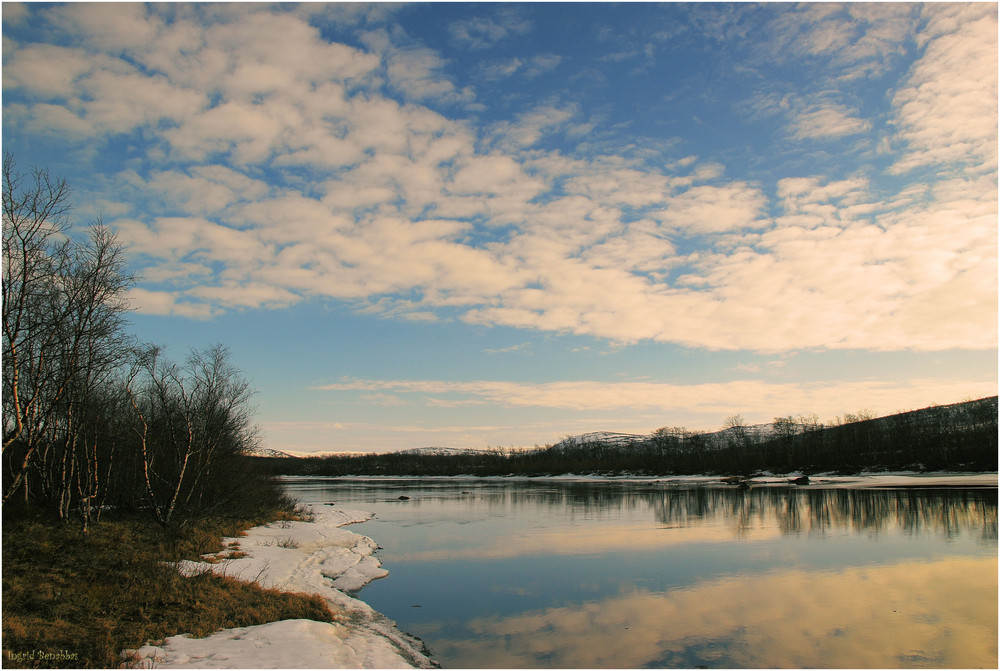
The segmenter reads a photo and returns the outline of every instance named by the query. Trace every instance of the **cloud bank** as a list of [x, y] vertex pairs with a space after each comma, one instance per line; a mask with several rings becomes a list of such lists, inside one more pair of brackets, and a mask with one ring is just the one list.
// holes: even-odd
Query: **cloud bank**
[[[140, 311], [205, 319], [233, 309], [279, 309], [302, 301], [332, 299], [399, 319], [448, 319], [594, 336], [624, 343], [648, 339], [691, 347], [755, 350], [995, 348], [997, 336], [997, 16], [993, 5], [851, 6], [846, 10], [818, 5], [757, 19], [785, 50], [756, 51], [760, 69], [798, 55], [827, 63], [820, 90], [758, 98], [746, 107], [783, 120], [787, 143], [825, 143], [823, 152], [862, 152], [868, 166], [842, 176], [795, 168], [781, 174], [729, 176], [717, 157], [647, 155], [636, 142], [601, 143], [597, 123], [569, 98], [558, 94], [492, 123], [477, 123], [483, 109], [476, 87], [526, 68], [563, 66], [558, 57], [492, 61], [477, 81], [456, 81], [447, 58], [389, 23], [334, 8], [243, 5], [70, 4], [33, 10], [46, 34], [4, 41], [4, 120], [10, 129], [61, 142], [82, 156], [98, 155], [110, 144], [130, 146], [96, 204], [128, 244], [143, 280], [131, 295]], [[447, 26], [453, 48], [479, 54], [533, 30], [530, 21], [509, 11]], [[855, 98], [858, 88], [896, 67], [914, 53], [880, 114], [867, 114]], [[729, 16], [734, 31], [747, 19]], [[656, 50], [637, 49], [648, 61]]]

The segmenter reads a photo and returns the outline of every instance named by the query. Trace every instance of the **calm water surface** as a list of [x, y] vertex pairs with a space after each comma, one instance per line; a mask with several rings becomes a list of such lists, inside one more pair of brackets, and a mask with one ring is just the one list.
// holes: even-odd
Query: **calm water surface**
[[382, 548], [378, 555], [390, 576], [367, 585], [358, 596], [425, 641], [435, 659], [447, 668], [836, 667], [840, 668], [997, 667], [997, 489], [848, 489], [817, 486], [734, 488], [673, 485], [650, 481], [390, 479], [297, 479], [289, 480], [288, 490], [302, 501], [375, 511], [375, 519], [350, 528], [375, 539]]

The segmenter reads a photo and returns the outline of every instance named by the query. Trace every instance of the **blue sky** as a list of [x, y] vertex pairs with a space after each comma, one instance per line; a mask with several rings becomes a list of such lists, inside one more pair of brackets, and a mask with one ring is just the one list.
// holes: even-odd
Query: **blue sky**
[[815, 412], [822, 421], [865, 408], [881, 414], [997, 393], [997, 4], [426, 4], [188, 5], [3, 3], [3, 144], [20, 166], [41, 165], [66, 178], [74, 188], [75, 221], [82, 226], [100, 215], [130, 248], [134, 331], [180, 361], [190, 348], [222, 341], [257, 388], [258, 417], [269, 447], [296, 452], [381, 451], [423, 446], [529, 446], [596, 429], [646, 433], [664, 425], [715, 430], [733, 413], [753, 422]]

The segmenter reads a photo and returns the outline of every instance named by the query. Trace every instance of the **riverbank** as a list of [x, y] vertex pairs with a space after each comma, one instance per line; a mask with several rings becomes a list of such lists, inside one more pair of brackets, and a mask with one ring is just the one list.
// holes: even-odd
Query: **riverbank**
[[720, 478], [716, 476], [681, 476], [661, 478], [653, 478], [652, 481], [663, 484], [694, 485], [706, 485], [717, 484], [721, 481], [729, 484], [744, 483], [750, 486], [786, 486], [791, 484], [830, 488], [881, 488], [904, 487], [998, 487], [998, 472], [930, 472], [896, 471], [897, 472], [862, 473], [847, 475], [828, 473], [814, 474], [804, 478], [800, 471], [786, 474], [761, 474], [744, 478]]
[[201, 638], [222, 629], [293, 619], [335, 622], [340, 618], [321, 597], [262, 588], [256, 584], [212, 573], [185, 578], [175, 567], [178, 561], [220, 551], [222, 537], [239, 535], [246, 529], [271, 521], [301, 519], [291, 505], [265, 506], [254, 516], [205, 517], [164, 528], [145, 516], [105, 514], [101, 520], [93, 520], [86, 533], [77, 525], [60, 524], [38, 509], [6, 506], [2, 528], [3, 580], [3, 666], [14, 668], [115, 668], [122, 665], [121, 651], [185, 631]]
[[322, 505], [308, 507], [310, 521], [284, 521], [251, 528], [238, 538], [223, 538], [224, 552], [205, 556], [206, 562], [180, 561], [176, 568], [187, 576], [210, 573], [232, 577], [265, 587], [317, 595], [328, 603], [332, 611], [342, 615], [334, 624], [300, 619], [223, 630], [199, 640], [186, 635], [172, 636], [157, 644], [122, 653], [141, 667], [169, 668], [431, 668], [435, 666], [420, 641], [399, 631], [392, 621], [351, 595], [372, 580], [388, 575], [373, 554], [378, 545], [370, 538], [348, 531], [344, 526], [370, 519], [373, 514]]
[[[276, 476], [276, 481], [288, 483], [313, 479], [406, 481], [411, 480], [426, 480], [541, 481], [548, 480], [571, 481], [585, 481], [642, 482], [666, 485], [697, 486], [717, 486], [734, 483], [734, 478], [715, 475], [690, 475], [656, 476], [581, 474], [569, 473], [557, 475], [526, 476], [522, 475], [492, 476], [459, 475], [437, 476], [385, 475], [349, 475], [341, 476], [295, 475]], [[998, 487], [998, 472], [976, 472], [938, 471], [934, 472], [895, 471], [891, 472], [865, 472], [849, 475], [830, 473], [818, 473], [809, 477], [810, 486], [866, 488], [895, 487]], [[781, 474], [760, 474], [738, 479], [752, 486], [786, 486], [802, 476], [801, 471]]]
[[[326, 623], [300, 619], [223, 630], [201, 639], [181, 634], [127, 653], [141, 666], [161, 668], [428, 668], [436, 666], [420, 641], [401, 632], [392, 621], [352, 595], [369, 582], [388, 575], [373, 554], [378, 545], [371, 539], [342, 527], [371, 519], [371, 513], [325, 505], [307, 506], [312, 521], [284, 521], [251, 528], [241, 538], [223, 538], [224, 552], [204, 556], [207, 562], [181, 561], [176, 566], [181, 573], [190, 576], [208, 572], [256, 583], [263, 587], [317, 595], [327, 602], [333, 612], [346, 615], [340, 622]], [[851, 475], [815, 474], [807, 486], [830, 488], [937, 487], [997, 487], [997, 473], [932, 473], [896, 472]], [[665, 486], [722, 486], [719, 476], [650, 477], [563, 475], [538, 478], [446, 476], [440, 480], [525, 480], [638, 481]], [[767, 475], [747, 479], [751, 487], [786, 486], [795, 474]], [[408, 476], [368, 477], [359, 480], [435, 480]], [[308, 476], [286, 476], [278, 479], [288, 482], [313, 479]]]

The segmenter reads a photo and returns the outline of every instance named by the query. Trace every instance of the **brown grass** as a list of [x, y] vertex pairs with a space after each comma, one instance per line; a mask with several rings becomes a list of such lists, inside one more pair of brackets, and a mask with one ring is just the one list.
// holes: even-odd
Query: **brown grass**
[[280, 592], [210, 573], [184, 578], [168, 562], [222, 550], [221, 537], [237, 537], [243, 529], [261, 521], [205, 520], [185, 527], [165, 530], [140, 520], [101, 521], [85, 533], [75, 528], [52, 525], [38, 519], [5, 520], [3, 527], [3, 666], [18, 668], [105, 668], [122, 666], [121, 651], [183, 632], [202, 637], [220, 629], [300, 618], [331, 622], [338, 620], [321, 597]]

